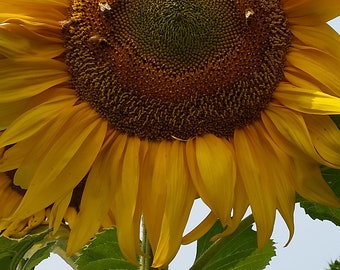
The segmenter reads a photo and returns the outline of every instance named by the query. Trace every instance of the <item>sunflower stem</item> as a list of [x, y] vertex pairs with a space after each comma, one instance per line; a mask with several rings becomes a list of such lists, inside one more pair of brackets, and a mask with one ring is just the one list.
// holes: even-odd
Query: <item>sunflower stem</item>
[[245, 219], [244, 218], [236, 230], [230, 235], [223, 237], [222, 237], [217, 240], [199, 257], [194, 264], [190, 269], [191, 270], [200, 270], [204, 268], [215, 254], [220, 251], [223, 246], [231, 240], [234, 236], [242, 231], [251, 225], [254, 221], [254, 219], [252, 215], [248, 215]]
[[153, 256], [151, 248], [146, 229], [144, 222], [142, 224], [142, 250], [144, 254], [144, 256], [141, 256], [141, 263], [140, 270], [150, 270], [157, 269], [151, 267], [153, 259]]

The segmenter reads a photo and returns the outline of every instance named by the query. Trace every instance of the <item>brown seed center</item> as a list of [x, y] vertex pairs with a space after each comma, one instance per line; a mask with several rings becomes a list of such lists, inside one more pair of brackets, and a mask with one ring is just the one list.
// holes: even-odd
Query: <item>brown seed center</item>
[[209, 133], [230, 138], [236, 128], [241, 128], [255, 120], [271, 99], [272, 94], [278, 83], [282, 79], [286, 53], [290, 43], [290, 32], [285, 15], [278, 0], [113, 0], [101, 1], [79, 0], [73, 1], [68, 24], [64, 26], [65, 44], [67, 49], [66, 62], [69, 66], [73, 85], [79, 98], [88, 102], [116, 129], [128, 134], [151, 140], [169, 140], [174, 137], [185, 139]]

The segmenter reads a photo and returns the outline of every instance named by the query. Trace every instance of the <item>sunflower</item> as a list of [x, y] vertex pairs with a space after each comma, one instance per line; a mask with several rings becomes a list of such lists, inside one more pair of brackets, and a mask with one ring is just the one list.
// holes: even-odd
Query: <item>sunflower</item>
[[[340, 37], [325, 22], [340, 15], [340, 1], [336, 0], [180, 0], [17, 0], [15, 6], [10, 0], [2, 0], [0, 6], [0, 125], [4, 130], [0, 137], [0, 229], [7, 235], [21, 235], [43, 222], [48, 222], [56, 231], [62, 222], [69, 221], [71, 229], [67, 253], [77, 252], [102, 227], [116, 226], [121, 250], [128, 260], [137, 264], [136, 254], [140, 254], [140, 223], [143, 218], [154, 256], [153, 267], [160, 267], [169, 263], [176, 254], [181, 243], [195, 240], [219, 219], [225, 227], [224, 236], [236, 229], [249, 205], [256, 223], [259, 247], [263, 247], [271, 236], [276, 210], [282, 215], [292, 235], [294, 230], [293, 215], [296, 193], [309, 200], [332, 207], [340, 207], [340, 202], [323, 179], [319, 165], [340, 169], [340, 132], [329, 115], [340, 114], [340, 81], [337, 73], [340, 69]], [[212, 211], [193, 232], [183, 239], [183, 233], [193, 202], [200, 197]]]

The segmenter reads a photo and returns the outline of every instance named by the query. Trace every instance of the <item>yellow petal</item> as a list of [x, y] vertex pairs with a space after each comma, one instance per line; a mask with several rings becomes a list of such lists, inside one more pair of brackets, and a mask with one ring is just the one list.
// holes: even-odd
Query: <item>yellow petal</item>
[[[25, 189], [27, 189], [30, 184], [39, 165], [43, 159], [55, 159], [61, 161], [55, 157], [57, 156], [48, 157], [47, 155], [50, 149], [60, 137], [59, 134], [65, 130], [69, 132], [67, 128], [67, 122], [72, 121], [72, 117], [87, 106], [84, 103], [75, 107], [66, 107], [62, 110], [57, 118], [53, 119], [54, 121], [37, 132], [26, 140], [22, 141], [21, 147], [23, 147], [20, 152], [30, 149], [31, 153], [23, 157], [22, 163], [16, 172], [14, 179], [15, 183]], [[47, 170], [51, 172], [50, 168], [55, 168], [55, 166], [48, 164]], [[13, 128], [13, 134], [21, 136], [20, 131], [18, 135]], [[72, 132], [72, 139], [79, 131], [75, 132], [77, 133]], [[65, 151], [71, 155], [75, 152]], [[11, 130], [9, 130], [9, 138], [11, 138]], [[73, 141], [67, 140], [68, 145]], [[6, 140], [6, 136], [5, 138], [0, 137], [0, 141], [2, 139]], [[17, 138], [17, 137], [14, 138], [13, 144]], [[85, 123], [89, 119], [84, 119]], [[79, 122], [78, 118], [75, 122]], [[17, 155], [13, 155], [14, 159]], [[32, 121], [33, 125], [36, 122]], [[12, 160], [7, 161], [11, 162]], [[37, 120], [39, 120], [38, 116]]]
[[64, 196], [54, 203], [50, 214], [49, 217], [49, 221], [50, 227], [54, 228], [53, 229], [53, 233], [56, 233], [58, 230], [65, 215], [66, 211], [67, 210], [72, 197], [72, 192], [70, 192], [65, 196]]
[[268, 151], [266, 144], [263, 139], [259, 136], [263, 131], [257, 132], [253, 124], [241, 129], [235, 130], [234, 137], [235, 149], [237, 161], [246, 192], [248, 197], [257, 228], [258, 236], [258, 245], [260, 249], [264, 247], [270, 238], [273, 228], [277, 203], [276, 193], [272, 191], [276, 188], [273, 183], [273, 179], [272, 170], [267, 168], [272, 164], [267, 160], [273, 157], [272, 153]]
[[67, 88], [59, 87], [54, 87], [45, 91], [40, 94], [30, 97], [25, 98], [18, 101], [12, 102], [0, 103], [0, 128], [9, 126], [18, 117], [34, 107], [38, 106], [43, 103], [47, 102], [56, 97], [67, 96], [75, 96], [75, 91]]
[[212, 241], [214, 241], [221, 237], [223, 237], [231, 234], [237, 229], [247, 210], [249, 206], [249, 200], [244, 186], [244, 182], [239, 172], [237, 178], [237, 179], [235, 187], [235, 199], [233, 211], [233, 216], [231, 220], [228, 224], [227, 227], [222, 233], [218, 234], [212, 238]]
[[320, 87], [323, 87], [324, 92], [329, 94], [334, 92], [326, 90], [325, 88], [320, 82], [316, 80], [310, 75], [299, 69], [295, 67], [291, 66], [287, 66], [286, 68], [285, 66], [285, 77], [288, 81], [290, 83], [294, 86], [299, 87], [305, 89], [310, 89], [320, 91]]
[[294, 181], [297, 192], [303, 197], [308, 200], [313, 201], [317, 203], [331, 207], [340, 207], [340, 200], [336, 197], [331, 189], [327, 184], [323, 178], [321, 174], [319, 164], [311, 162], [307, 160], [296, 159], [294, 160], [295, 170], [295, 176]]
[[69, 81], [69, 75], [65, 64], [55, 60], [42, 58], [26, 59], [25, 60], [21, 59], [0, 59], [0, 66], [7, 67], [0, 69], [0, 103], [12, 102], [36, 95], [58, 84]]
[[[54, 124], [59, 128], [55, 129], [51, 128], [53, 135], [46, 133], [41, 140], [41, 142], [37, 142], [31, 160], [24, 160], [25, 166], [21, 166], [16, 173], [15, 178], [20, 176], [23, 180], [17, 180], [18, 183], [30, 181], [29, 186], [21, 204], [15, 214], [18, 217], [25, 218], [37, 211], [48, 206], [62, 197], [67, 195], [79, 183], [89, 170], [101, 147], [106, 131], [106, 121], [102, 121], [87, 105], [82, 108], [73, 107], [62, 117], [67, 119], [66, 123], [60, 127], [57, 120]], [[54, 132], [59, 129], [59, 132]]]
[[185, 160], [185, 142], [175, 141], [171, 143], [170, 155], [170, 159], [166, 167], [166, 199], [159, 240], [156, 250], [154, 252], [154, 258], [152, 266], [156, 268], [168, 265], [175, 256], [182, 242], [182, 237], [196, 193], [191, 181]]
[[74, 223], [77, 215], [77, 210], [73, 207], [68, 207], [65, 213], [64, 218], [67, 223], [67, 224], [71, 230], [72, 231], [74, 227]]
[[329, 115], [330, 114], [340, 114], [340, 98], [332, 96], [315, 89], [308, 89], [297, 87], [287, 83], [281, 83], [273, 94], [273, 97], [276, 99], [282, 104], [289, 108], [293, 109], [297, 111], [302, 112], [309, 114]]
[[11, 123], [19, 116], [23, 113], [24, 113], [25, 109], [27, 106], [28, 100], [20, 100], [20, 101], [8, 103], [0, 103], [0, 129], [7, 126]]
[[337, 0], [326, 0], [322, 1], [318, 0], [283, 0], [282, 3], [285, 11], [291, 24], [306, 25], [314, 25], [319, 24], [324, 22], [324, 23], [340, 15], [340, 2]]
[[[266, 143], [272, 154], [273, 155], [266, 155], [267, 160], [266, 163], [271, 165], [272, 178], [274, 186], [277, 199], [277, 206], [278, 210], [283, 218], [290, 232], [290, 236], [287, 243], [288, 244], [292, 238], [294, 233], [294, 216], [293, 218], [295, 203], [295, 190], [294, 185], [292, 179], [294, 179], [294, 169], [292, 163], [294, 162], [292, 158], [283, 151], [280, 148], [267, 131], [262, 133], [266, 139]], [[261, 124], [264, 132], [265, 126]]]
[[0, 147], [13, 144], [23, 140], [30, 137], [36, 133], [40, 130], [45, 126], [53, 121], [57, 117], [59, 112], [63, 110], [66, 107], [71, 107], [76, 101], [76, 97], [73, 95], [61, 95], [56, 97], [52, 98], [47, 102], [35, 107], [23, 114], [14, 121], [0, 137]]
[[5, 172], [17, 169], [22, 163], [26, 155], [27, 155], [34, 145], [34, 139], [32, 140], [33, 139], [16, 144], [5, 151], [1, 159], [0, 160], [0, 170], [1, 172]]
[[219, 138], [213, 135], [209, 134], [187, 142], [187, 160], [189, 168], [195, 187], [203, 201], [207, 204], [217, 217], [225, 224], [230, 218], [234, 200], [234, 189], [236, 177], [236, 167], [233, 146], [225, 139]]
[[141, 209], [136, 206], [140, 203], [138, 201], [139, 193], [140, 171], [141, 159], [140, 161], [141, 147], [141, 140], [137, 137], [129, 137], [125, 135], [119, 135], [112, 147], [116, 150], [111, 164], [112, 168], [111, 174], [112, 176], [112, 185], [113, 189], [112, 196], [112, 204], [111, 209], [114, 214], [117, 227], [117, 234], [120, 248], [125, 257], [136, 264], [138, 264], [135, 254], [140, 253], [139, 242], [139, 236]]
[[332, 164], [336, 167], [340, 167], [340, 132], [338, 128], [335, 124], [330, 117], [326, 116], [306, 115], [304, 117], [314, 146], [318, 154], [326, 161]]
[[157, 247], [160, 233], [163, 216], [165, 209], [165, 204], [167, 193], [166, 189], [168, 176], [167, 175], [167, 164], [172, 161], [169, 156], [171, 147], [171, 143], [166, 141], [160, 142], [149, 142], [149, 147], [142, 169], [141, 187], [143, 212], [143, 217], [147, 231], [152, 232], [148, 236], [153, 251], [155, 251]]
[[318, 152], [316, 151], [308, 129], [304, 120], [301, 114], [292, 111], [286, 108], [283, 108], [279, 106], [271, 105], [262, 115], [262, 119], [271, 137], [281, 149], [292, 157], [303, 159], [313, 159], [319, 163], [327, 166], [334, 167], [334, 164], [328, 162], [320, 156]]
[[21, 194], [20, 196], [15, 190], [14, 191], [11, 185], [11, 181], [6, 174], [2, 173], [0, 173], [0, 219], [5, 217], [5, 218], [11, 215], [15, 210], [19, 204], [22, 198]]
[[318, 48], [320, 50], [326, 53], [328, 53], [339, 59], [340, 59], [340, 49], [338, 44], [340, 43], [340, 37], [338, 33], [331, 27], [327, 24], [323, 24], [319, 25], [310, 26], [296, 25], [292, 25], [291, 30], [295, 37], [296, 37], [306, 45], [310, 47]]
[[29, 22], [39, 24], [44, 24], [46, 27], [51, 26], [60, 27], [60, 21], [65, 20], [67, 13], [67, 9], [70, 5], [69, 1], [58, 1], [48, 0], [44, 1], [40, 0], [36, 1], [28, 1], [18, 0], [15, 5], [9, 1], [0, 1], [0, 10], [5, 12], [0, 12], [0, 22], [6, 21], [7, 22], [14, 18], [25, 18]]
[[215, 224], [218, 219], [213, 213], [214, 212], [210, 212], [204, 220], [192, 230], [183, 237], [182, 242], [183, 245], [189, 244], [194, 241], [198, 240], [200, 238], [209, 231], [214, 224]]
[[73, 220], [73, 229], [70, 235], [67, 252], [71, 254], [77, 251], [89, 241], [89, 239], [93, 237], [100, 227], [104, 217], [108, 212], [109, 207], [111, 204], [113, 190], [115, 189], [112, 182], [110, 170], [112, 165], [112, 157], [117, 154], [111, 146], [117, 136], [114, 132], [110, 137], [106, 139], [105, 144], [94, 163], [88, 176], [86, 179], [86, 184], [82, 195], [79, 213]]
[[262, 129], [261, 135], [263, 136], [262, 142], [266, 145], [266, 150], [268, 151], [264, 156], [264, 163], [268, 165], [269, 163], [271, 168], [267, 170], [269, 174], [268, 176], [272, 181], [273, 192], [276, 196], [277, 204], [276, 206], [278, 210], [283, 218], [290, 232], [290, 236], [288, 242], [292, 239], [294, 232], [294, 220], [293, 216], [295, 204], [295, 191], [293, 183], [292, 185], [292, 180], [294, 176], [294, 172], [291, 164], [292, 160], [286, 153], [282, 151], [265, 130], [265, 128], [262, 124], [256, 123], [258, 129]]
[[307, 47], [300, 47], [296, 45], [296, 49], [291, 49], [287, 56], [287, 60], [290, 64], [299, 69], [305, 72], [318, 81], [333, 92], [336, 96], [340, 97], [340, 83], [337, 72], [333, 72], [339, 70], [340, 70], [340, 59], [336, 58], [332, 55], [323, 52], [318, 50]]
[[10, 58], [20, 57], [30, 55], [36, 55], [39, 57], [44, 57], [47, 59], [51, 59], [60, 55], [65, 50], [63, 47], [62, 39], [45, 36], [40, 35], [31, 31], [27, 29], [21, 24], [0, 24], [0, 36], [2, 37], [0, 40], [0, 55]]
[[[278, 147], [278, 146], [272, 139], [261, 122], [257, 120], [243, 132], [247, 137], [249, 148], [245, 148], [240, 159], [247, 155], [254, 160], [242, 165], [240, 168], [240, 173], [246, 189], [258, 231], [258, 239], [259, 247], [263, 248], [271, 234], [275, 216], [276, 209], [278, 209], [283, 217], [290, 231], [290, 240], [294, 231], [293, 214], [295, 202], [295, 190], [292, 183], [293, 173], [290, 157]], [[259, 179], [257, 184], [252, 182], [257, 177], [251, 178], [251, 170], [258, 170]], [[236, 226], [233, 223], [222, 235], [230, 234]], [[243, 168], [246, 164], [250, 165], [247, 179]], [[241, 139], [235, 136], [235, 150], [240, 141], [236, 142]], [[257, 200], [263, 201], [270, 205], [262, 206]], [[246, 200], [242, 206], [245, 212]], [[235, 222], [239, 223], [239, 217]], [[242, 190], [242, 185], [238, 188]], [[253, 194], [250, 194], [252, 189]]]

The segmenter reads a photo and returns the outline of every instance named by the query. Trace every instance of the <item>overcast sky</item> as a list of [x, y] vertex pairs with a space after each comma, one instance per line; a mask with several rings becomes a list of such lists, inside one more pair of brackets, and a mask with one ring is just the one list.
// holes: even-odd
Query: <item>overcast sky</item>
[[[288, 247], [283, 248], [288, 239], [289, 234], [285, 225], [280, 217], [277, 218], [273, 235], [274, 242], [276, 242], [277, 252], [277, 256], [273, 258], [271, 264], [265, 270], [300, 270], [304, 269], [313, 270], [326, 270], [328, 265], [333, 260], [340, 259], [340, 228], [327, 221], [323, 222], [316, 220], [312, 220], [309, 216], [305, 215], [303, 210], [297, 205], [295, 213], [295, 233], [293, 238]], [[194, 259], [196, 246], [194, 244], [182, 247], [177, 257], [170, 266], [170, 270], [188, 270]], [[71, 270], [71, 268], [59, 258], [55, 254], [51, 258], [43, 261], [35, 270]], [[191, 227], [207, 214], [208, 209], [200, 203], [197, 203], [192, 213], [192, 217], [187, 227]], [[338, 32], [340, 32], [340, 17], [330, 23]]]

